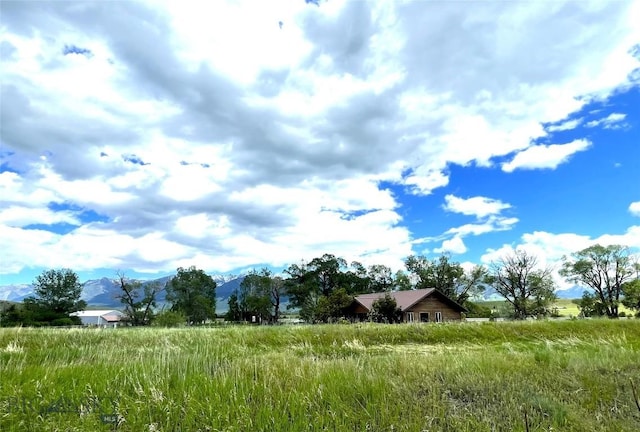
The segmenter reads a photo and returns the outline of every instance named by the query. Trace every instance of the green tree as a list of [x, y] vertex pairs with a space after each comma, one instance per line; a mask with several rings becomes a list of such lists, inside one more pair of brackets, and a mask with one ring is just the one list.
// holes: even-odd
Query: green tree
[[204, 271], [192, 266], [187, 269], [181, 267], [177, 269], [177, 273], [166, 285], [167, 294], [166, 299], [172, 304], [171, 311], [183, 313], [189, 324], [203, 324], [206, 320], [215, 318], [216, 299], [215, 295], [216, 283], [211, 276], [207, 275]]
[[120, 292], [116, 297], [123, 303], [125, 320], [134, 326], [150, 325], [154, 317], [154, 309], [156, 306], [156, 300], [158, 295], [164, 288], [157, 282], [148, 282], [144, 283], [127, 278], [123, 272], [117, 272], [118, 282], [120, 288]]
[[513, 314], [515, 319], [524, 319], [530, 316], [548, 313], [550, 305], [557, 299], [555, 292], [555, 285], [552, 278], [550, 269], [538, 269], [536, 257], [522, 250], [518, 250], [505, 256], [492, 264], [486, 282], [490, 285], [513, 306]]
[[377, 322], [382, 322], [393, 323], [402, 321], [402, 311], [397, 305], [396, 300], [387, 292], [384, 296], [374, 301], [369, 315], [371, 320]]
[[349, 308], [353, 301], [353, 296], [349, 295], [343, 287], [335, 290], [328, 296], [323, 296], [319, 298], [316, 309], [315, 320], [325, 322], [329, 322], [346, 316]]
[[336, 283], [333, 289], [344, 288], [347, 293], [355, 294], [371, 292], [372, 288], [372, 281], [368, 275], [365, 267], [360, 263], [354, 260], [351, 264], [351, 268], [345, 271], [339, 272], [336, 276]]
[[370, 282], [370, 292], [378, 292], [389, 291], [393, 289], [394, 285], [394, 279], [393, 274], [391, 268], [384, 265], [375, 264], [368, 267], [368, 278]]
[[259, 317], [261, 321], [271, 318], [272, 305], [270, 299], [270, 285], [271, 279], [269, 270], [264, 269], [260, 273], [253, 270], [246, 275], [240, 285], [239, 296], [240, 307], [246, 320], [247, 315]]
[[604, 305], [599, 301], [597, 297], [590, 293], [586, 291], [583, 294], [581, 299], [574, 299], [573, 303], [577, 305], [580, 311], [580, 316], [587, 317], [604, 316], [606, 312]]
[[402, 270], [398, 270], [395, 274], [394, 281], [394, 288], [399, 291], [404, 291], [412, 289], [412, 284], [410, 279], [408, 275]]
[[268, 268], [264, 268], [259, 271], [253, 270], [247, 274], [241, 283], [238, 295], [239, 308], [242, 314], [250, 314], [259, 316], [262, 320], [267, 319], [273, 322], [278, 322], [280, 315], [280, 310], [281, 298], [284, 294], [285, 288], [285, 284], [281, 277], [275, 276]]
[[634, 277], [635, 267], [629, 255], [629, 249], [621, 245], [602, 246], [598, 244], [589, 247], [573, 254], [571, 258], [565, 257], [560, 273], [568, 281], [591, 289], [598, 301], [604, 309], [608, 317], [614, 318], [618, 316], [618, 311], [623, 284]]
[[630, 309], [635, 310], [636, 316], [640, 316], [640, 277], [631, 281], [625, 282], [622, 286], [622, 291], [623, 295], [622, 304]]
[[33, 283], [34, 291], [35, 296], [25, 298], [23, 306], [27, 315], [31, 315], [32, 321], [47, 322], [52, 323], [57, 320], [66, 319], [70, 319], [69, 314], [86, 308], [86, 302], [81, 300], [82, 286], [76, 273], [69, 269], [58, 269], [56, 270], [48, 270], [39, 275]]
[[343, 270], [347, 267], [346, 262], [343, 258], [337, 257], [331, 254], [325, 254], [321, 257], [315, 258], [308, 263], [307, 269], [316, 278], [321, 295], [326, 296], [330, 295], [332, 291], [340, 286], [340, 284], [343, 280]]
[[313, 273], [304, 262], [299, 265], [295, 263], [291, 265], [283, 272], [289, 276], [284, 280], [285, 289], [289, 297], [288, 309], [298, 309], [302, 319], [307, 320], [307, 318], [313, 316], [313, 310], [317, 302], [318, 294], [318, 284], [314, 273]]
[[236, 322], [242, 320], [242, 312], [239, 303], [237, 289], [230, 296], [228, 300], [228, 310], [225, 316], [225, 321], [231, 321]]
[[417, 280], [415, 289], [434, 288], [453, 300], [460, 304], [464, 304], [469, 298], [478, 294], [484, 290], [484, 284], [487, 273], [486, 267], [480, 266], [476, 266], [467, 272], [459, 262], [452, 262], [449, 255], [443, 254], [438, 259], [430, 260], [422, 256], [410, 256], [405, 261], [405, 265], [407, 269]]

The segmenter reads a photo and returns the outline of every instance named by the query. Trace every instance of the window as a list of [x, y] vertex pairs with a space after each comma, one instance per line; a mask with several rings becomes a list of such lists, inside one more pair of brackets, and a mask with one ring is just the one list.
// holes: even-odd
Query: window
[[406, 322], [408, 322], [409, 323], [414, 322], [414, 313], [412, 312], [407, 312], [406, 315]]
[[443, 322], [442, 321], [442, 313], [440, 312], [435, 312], [435, 321], [439, 323]]
[[429, 313], [427, 312], [420, 312], [420, 322], [429, 322]]

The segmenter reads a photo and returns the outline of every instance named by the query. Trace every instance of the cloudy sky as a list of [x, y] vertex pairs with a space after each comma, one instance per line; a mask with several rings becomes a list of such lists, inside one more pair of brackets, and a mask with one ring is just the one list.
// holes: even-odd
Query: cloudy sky
[[446, 251], [459, 262], [488, 263], [515, 247], [526, 247], [548, 264], [595, 242], [640, 246], [640, 25], [640, 1], [323, 1], [316, 5], [301, 0], [261, 2], [1, 1], [0, 283], [28, 283], [45, 268], [70, 267], [86, 278], [113, 275], [116, 270], [149, 277], [171, 273], [178, 266], [195, 265], [212, 273], [237, 273], [246, 268], [266, 265], [279, 268], [329, 252], [352, 260], [401, 268], [403, 259], [412, 253], [435, 257]]

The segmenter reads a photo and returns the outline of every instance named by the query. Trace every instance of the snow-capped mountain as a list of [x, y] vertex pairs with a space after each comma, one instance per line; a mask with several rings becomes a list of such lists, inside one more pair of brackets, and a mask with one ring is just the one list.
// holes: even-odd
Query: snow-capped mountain
[[[103, 277], [100, 279], [89, 280], [83, 283], [83, 291], [81, 297], [91, 307], [101, 307], [118, 308], [122, 306], [118, 297], [120, 293], [120, 287], [117, 279]], [[225, 302], [234, 290], [238, 287], [245, 276], [229, 275], [213, 275], [212, 277], [217, 283], [216, 293], [219, 303]], [[28, 284], [23, 284], [19, 285], [10, 285], [0, 286], [0, 300], [16, 302], [21, 302], [25, 298], [34, 294], [32, 285]], [[149, 283], [157, 283], [164, 287], [173, 276], [166, 276], [158, 279], [139, 281], [144, 284]], [[166, 293], [164, 290], [158, 294], [157, 302], [161, 304], [165, 302], [165, 297]]]

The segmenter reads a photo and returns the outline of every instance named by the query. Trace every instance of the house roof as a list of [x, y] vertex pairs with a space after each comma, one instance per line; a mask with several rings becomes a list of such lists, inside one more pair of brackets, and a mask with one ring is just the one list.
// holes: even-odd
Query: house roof
[[[388, 292], [391, 297], [394, 298], [399, 308], [404, 312], [423, 299], [432, 295], [436, 295], [455, 308], [463, 312], [467, 309], [456, 302], [450, 299], [439, 291], [433, 288], [429, 288], [427, 289], [396, 291]], [[387, 292], [382, 292], [377, 293], [363, 294], [355, 297], [355, 300], [368, 310], [371, 310], [373, 304], [376, 300], [384, 297]]]
[[121, 320], [121, 317], [118, 315], [102, 315], [101, 318], [108, 322], [117, 322]]
[[79, 311], [69, 314], [73, 316], [84, 317], [103, 317], [106, 315], [111, 315], [122, 316], [122, 312], [115, 310], [86, 310], [82, 311]]

